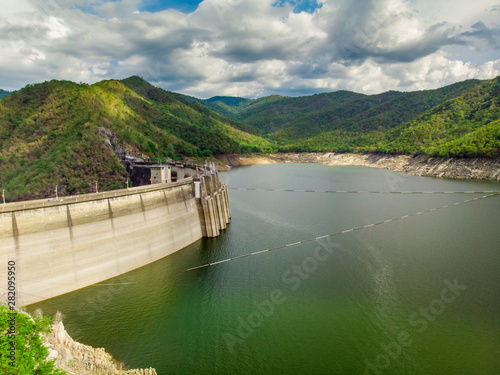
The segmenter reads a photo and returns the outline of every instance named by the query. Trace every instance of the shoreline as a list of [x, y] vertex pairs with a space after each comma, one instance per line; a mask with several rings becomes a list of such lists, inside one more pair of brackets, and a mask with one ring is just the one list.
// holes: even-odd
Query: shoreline
[[229, 170], [228, 166], [239, 166], [284, 163], [318, 163], [327, 166], [361, 166], [398, 171], [411, 175], [433, 177], [482, 180], [500, 181], [500, 158], [493, 159], [473, 158], [444, 158], [423, 156], [371, 154], [337, 153], [278, 153], [276, 154], [237, 154], [217, 155], [216, 158]]
[[73, 374], [84, 375], [157, 375], [155, 368], [141, 369], [126, 369], [122, 363], [118, 362], [103, 348], [95, 348], [76, 341], [67, 333], [61, 319], [61, 314], [57, 312], [56, 317], [51, 326], [52, 330], [49, 334], [45, 336], [46, 346], [49, 350], [48, 360], [55, 360], [55, 367], [66, 372], [69, 375]]

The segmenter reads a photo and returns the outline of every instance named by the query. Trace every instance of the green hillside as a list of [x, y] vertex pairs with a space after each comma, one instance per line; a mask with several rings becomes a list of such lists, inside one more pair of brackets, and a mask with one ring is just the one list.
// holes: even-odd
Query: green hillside
[[276, 143], [282, 152], [374, 152], [398, 154], [408, 154], [417, 153], [436, 156], [493, 157], [498, 155], [497, 143], [498, 79], [488, 81], [470, 80], [457, 83], [438, 89], [413, 92], [399, 92], [391, 91], [376, 95], [364, 95], [343, 91], [296, 98], [270, 97], [253, 100], [245, 100], [240, 98], [218, 97], [204, 101], [211, 109], [258, 128], [262, 136]]
[[[235, 128], [251, 134], [258, 135], [261, 133], [260, 129], [254, 126], [244, 122], [238, 120], [235, 116], [235, 110], [231, 108], [225, 104], [218, 101], [205, 100], [197, 98], [182, 94], [175, 94], [187, 100], [187, 103], [193, 102], [200, 104], [203, 108], [208, 109], [213, 112], [211, 115], [223, 119], [223, 121], [228, 122], [231, 126]], [[233, 104], [237, 101], [248, 101], [248, 99], [229, 97], [216, 97], [212, 99], [221, 100], [221, 98], [227, 98], [229, 102]]]
[[450, 100], [422, 114], [415, 119], [396, 128], [386, 134], [381, 141], [376, 144], [376, 151], [386, 153], [408, 154], [415, 153], [445, 157], [482, 157], [491, 158], [500, 156], [500, 77], [483, 83], [455, 99]]
[[[421, 154], [446, 157], [484, 157], [491, 158], [500, 156], [499, 143], [499, 86], [500, 77], [493, 80], [482, 82], [456, 98], [448, 100], [388, 130], [382, 128], [371, 130], [361, 128], [362, 120], [355, 127], [345, 127], [332, 131], [323, 133], [299, 143], [285, 146], [282, 150], [296, 151], [375, 152], [393, 154]], [[401, 102], [401, 117], [407, 119], [408, 114], [415, 107], [422, 104], [409, 100], [406, 105], [410, 108], [406, 111], [402, 109], [405, 102]]]
[[251, 111], [280, 102], [290, 98], [275, 95], [257, 99], [246, 99], [238, 97], [230, 97], [218, 96], [205, 100], [183, 95], [184, 98], [201, 104], [212, 111], [221, 115], [227, 118], [231, 118], [234, 122], [233, 126], [250, 133], [260, 135], [266, 133], [260, 128], [250, 123], [247, 119]]
[[[475, 80], [469, 80], [438, 89], [404, 93], [391, 91], [376, 95], [366, 95], [345, 91], [340, 91], [304, 97], [292, 98], [272, 96], [255, 100], [242, 101], [238, 99], [233, 105], [231, 98], [209, 99], [207, 104], [209, 108], [261, 129], [261, 134], [277, 142], [286, 149], [302, 150], [301, 143], [314, 136], [321, 135], [319, 139], [326, 139], [331, 140], [339, 137], [343, 138], [345, 130], [356, 137], [372, 131], [385, 131], [412, 119], [421, 113], [460, 95], [478, 85], [481, 81]], [[329, 144], [319, 142], [314, 143], [318, 151]], [[331, 136], [323, 137], [323, 133], [336, 130]], [[310, 145], [304, 149], [311, 150]]]
[[214, 103], [218, 104], [222, 106], [224, 105], [228, 107], [229, 108], [234, 107], [238, 107], [242, 104], [249, 101], [248, 99], [243, 98], [239, 97], [217, 96], [209, 99], [205, 100], [205, 102], [210, 103]]
[[[247, 99], [235, 97], [222, 97], [218, 96], [202, 101], [203, 104], [207, 105], [216, 112], [220, 112], [235, 119], [246, 120], [251, 112], [270, 105], [280, 103], [290, 98], [277, 95], [273, 95], [257, 99]], [[251, 121], [246, 121], [244, 122], [248, 123]]]
[[[247, 125], [212, 112], [202, 105], [193, 102], [178, 94], [159, 89], [138, 77], [131, 77], [122, 81], [124, 85], [131, 89], [140, 96], [147, 99], [150, 103], [131, 98], [126, 103], [139, 114], [141, 114], [156, 126], [167, 131], [192, 144], [199, 148], [198, 153], [193, 156], [208, 156], [220, 153], [256, 152], [271, 151], [271, 147], [269, 142], [257, 136], [251, 135], [244, 131]], [[182, 155], [192, 156], [188, 153], [182, 151]]]
[[63, 81], [54, 81], [28, 86], [0, 101], [0, 186], [7, 191], [8, 201], [52, 196], [57, 184], [62, 194], [76, 194], [94, 191], [95, 180], [99, 182], [100, 190], [106, 190], [125, 186], [127, 174], [113, 151], [125, 151], [136, 156], [174, 157], [206, 157], [216, 153], [227, 153], [271, 151], [270, 143], [262, 138], [246, 133], [231, 126], [231, 120], [211, 112], [204, 107], [180, 96], [154, 87], [139, 77], [132, 77], [122, 81], [103, 81], [90, 86]]

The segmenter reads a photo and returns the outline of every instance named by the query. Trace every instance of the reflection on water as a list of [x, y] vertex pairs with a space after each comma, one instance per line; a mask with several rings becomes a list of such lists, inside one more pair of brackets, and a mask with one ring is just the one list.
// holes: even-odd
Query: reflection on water
[[[335, 194], [242, 191], [230, 190], [232, 221], [229, 227], [219, 238], [201, 240], [162, 260], [102, 283], [30, 307], [43, 309], [46, 314], [63, 311], [68, 332], [84, 343], [108, 349], [116, 358], [132, 367], [154, 367], [161, 374], [500, 374], [500, 302], [498, 295], [500, 256], [499, 252], [500, 234], [498, 227], [500, 196], [456, 206], [319, 241], [291, 247], [192, 272], [184, 271], [195, 266], [352, 228], [466, 200], [471, 197], [460, 195], [417, 195]], [[390, 191], [443, 191], [500, 190], [499, 183], [425, 178], [360, 167], [326, 167], [318, 165], [287, 164], [244, 167], [220, 174], [229, 187]], [[447, 282], [465, 286], [451, 303], [450, 291], [443, 292]]]

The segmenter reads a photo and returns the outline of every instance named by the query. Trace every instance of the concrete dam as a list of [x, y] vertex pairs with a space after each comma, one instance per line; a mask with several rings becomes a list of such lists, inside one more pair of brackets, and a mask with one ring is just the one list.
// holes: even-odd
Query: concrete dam
[[[170, 183], [162, 183], [125, 189], [50, 200], [38, 200], [3, 204], [0, 212], [0, 300], [6, 302], [15, 290], [16, 307], [28, 305], [94, 284], [138, 268], [167, 256], [187, 246], [203, 237], [216, 237], [227, 227], [231, 217], [227, 188], [219, 179], [217, 171], [200, 177], [189, 177]], [[15, 265], [15, 283], [9, 283], [8, 265]]]

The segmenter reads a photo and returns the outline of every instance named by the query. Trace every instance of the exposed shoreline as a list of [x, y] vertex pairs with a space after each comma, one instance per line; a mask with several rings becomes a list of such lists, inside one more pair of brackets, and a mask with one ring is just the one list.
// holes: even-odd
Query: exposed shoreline
[[123, 364], [119, 363], [103, 348], [94, 348], [90, 346], [79, 343], [71, 338], [66, 331], [58, 313], [55, 320], [52, 325], [52, 330], [50, 334], [46, 336], [46, 345], [49, 350], [49, 354], [48, 359], [55, 359], [55, 367], [64, 371], [69, 375], [73, 374], [84, 375], [157, 375], [156, 371], [152, 368], [146, 369], [134, 369], [128, 370], [124, 368]]
[[500, 181], [500, 158], [493, 159], [471, 158], [443, 158], [422, 156], [370, 154], [336, 153], [281, 153], [277, 154], [256, 154], [244, 155], [240, 154], [220, 155], [216, 156], [221, 163], [228, 166], [239, 166], [263, 164], [290, 163], [318, 163], [328, 166], [362, 166], [393, 170], [413, 175], [461, 179], [471, 179]]

